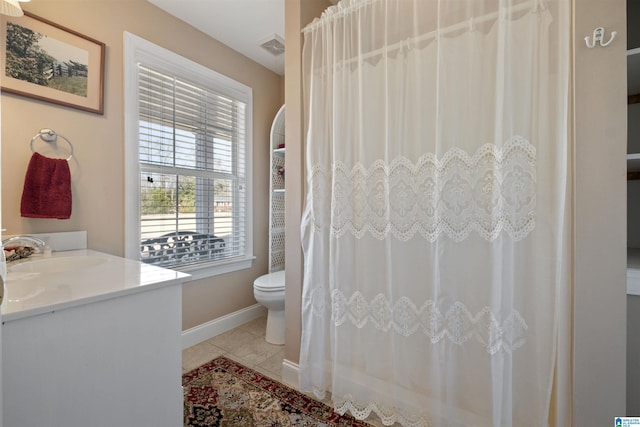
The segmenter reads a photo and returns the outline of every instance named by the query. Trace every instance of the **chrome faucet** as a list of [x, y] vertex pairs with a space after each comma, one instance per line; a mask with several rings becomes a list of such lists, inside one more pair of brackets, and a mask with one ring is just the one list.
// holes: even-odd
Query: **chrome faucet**
[[28, 242], [34, 245], [36, 250], [42, 253], [47, 246], [47, 243], [41, 239], [33, 236], [25, 235], [16, 235], [18, 236], [13, 236], [2, 241], [1, 246], [5, 248], [12, 243], [19, 242]]

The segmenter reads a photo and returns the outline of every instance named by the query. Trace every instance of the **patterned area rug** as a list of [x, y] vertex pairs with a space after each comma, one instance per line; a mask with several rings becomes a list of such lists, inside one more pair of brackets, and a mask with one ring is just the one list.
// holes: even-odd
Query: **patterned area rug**
[[185, 391], [184, 410], [184, 425], [191, 427], [237, 426], [244, 427], [285, 427], [290, 426], [321, 427], [366, 427], [370, 425], [347, 415], [341, 416], [329, 407], [238, 363], [223, 357], [219, 357], [182, 376], [182, 382]]

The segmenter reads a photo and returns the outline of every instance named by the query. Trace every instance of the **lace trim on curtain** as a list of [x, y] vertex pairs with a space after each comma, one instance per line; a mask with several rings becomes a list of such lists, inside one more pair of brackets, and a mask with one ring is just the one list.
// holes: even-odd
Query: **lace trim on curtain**
[[410, 413], [391, 406], [385, 405], [379, 402], [370, 402], [364, 405], [355, 400], [351, 394], [339, 397], [334, 397], [332, 401], [335, 411], [343, 416], [348, 410], [357, 420], [366, 420], [374, 412], [386, 427], [398, 423], [404, 427], [427, 427], [434, 426], [459, 427], [468, 427], [470, 424], [461, 424], [448, 418], [432, 417], [425, 414]]
[[[394, 304], [380, 293], [369, 302], [359, 290], [348, 297], [340, 290], [332, 290], [331, 296], [332, 321], [337, 327], [349, 321], [359, 329], [370, 323], [377, 329], [385, 332], [392, 331], [403, 336], [409, 336], [421, 331], [435, 344], [446, 338], [452, 343], [462, 345], [473, 339], [481, 343], [489, 354], [493, 355], [502, 351], [509, 353], [525, 344], [526, 340], [527, 323], [517, 310], [513, 310], [501, 320], [489, 307], [485, 307], [474, 315], [462, 302], [456, 301], [446, 310], [430, 299], [418, 308], [408, 297], [401, 297]], [[324, 297], [324, 292], [319, 288], [312, 295], [313, 314], [318, 315], [327, 307]]]
[[404, 242], [418, 234], [433, 243], [442, 233], [457, 242], [466, 239], [474, 229], [485, 240], [494, 241], [504, 229], [514, 241], [523, 240], [535, 227], [536, 199], [536, 148], [524, 138], [515, 136], [500, 147], [493, 144], [485, 144], [472, 156], [457, 147], [450, 149], [440, 160], [432, 153], [422, 155], [416, 164], [404, 157], [397, 157], [389, 163], [377, 159], [368, 169], [359, 163], [349, 169], [343, 162], [336, 162], [331, 171], [317, 165], [311, 171], [312, 219], [317, 231], [328, 225], [327, 187], [333, 184], [330, 215], [331, 233], [337, 238], [349, 233], [360, 239], [368, 233], [380, 241], [390, 235]]
[[409, 418], [407, 414], [399, 412], [394, 408], [390, 407], [374, 402], [370, 402], [367, 406], [363, 407], [358, 406], [350, 396], [337, 399], [333, 401], [334, 409], [337, 413], [344, 415], [348, 410], [357, 420], [364, 420], [368, 418], [373, 411], [380, 419], [385, 426], [390, 426], [397, 422], [406, 427], [423, 427], [431, 425], [424, 417], [418, 416]]

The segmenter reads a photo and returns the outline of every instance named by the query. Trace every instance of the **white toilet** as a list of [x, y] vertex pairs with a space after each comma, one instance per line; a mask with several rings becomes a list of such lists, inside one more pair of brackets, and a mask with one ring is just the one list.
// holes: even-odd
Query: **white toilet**
[[260, 276], [254, 282], [254, 297], [258, 303], [268, 309], [268, 313], [265, 340], [272, 344], [281, 345], [285, 343], [285, 271], [281, 270]]

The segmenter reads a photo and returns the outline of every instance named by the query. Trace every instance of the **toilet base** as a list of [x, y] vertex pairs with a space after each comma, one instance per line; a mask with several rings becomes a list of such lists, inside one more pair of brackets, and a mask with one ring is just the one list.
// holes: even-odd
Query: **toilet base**
[[265, 340], [269, 343], [279, 345], [283, 345], [285, 342], [285, 310], [269, 310], [267, 317], [267, 323], [266, 327]]

